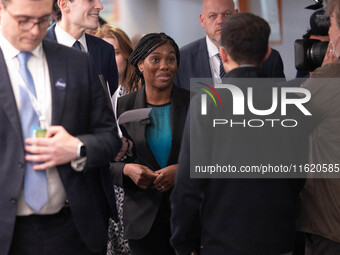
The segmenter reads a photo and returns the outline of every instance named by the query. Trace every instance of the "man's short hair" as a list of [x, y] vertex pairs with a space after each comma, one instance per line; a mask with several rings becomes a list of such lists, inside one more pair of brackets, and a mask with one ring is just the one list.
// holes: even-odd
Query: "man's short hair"
[[[60, 9], [58, 5], [58, 0], [54, 0], [53, 3], [53, 12], [57, 21], [60, 21], [62, 17], [62, 14]], [[72, 2], [75, 0], [69, 0], [68, 1]]]
[[270, 28], [268, 23], [262, 18], [250, 13], [240, 13], [234, 15], [227, 20], [223, 23], [222, 28], [221, 43], [225, 50], [237, 64], [249, 64], [260, 65], [263, 61], [267, 51], [270, 32]]

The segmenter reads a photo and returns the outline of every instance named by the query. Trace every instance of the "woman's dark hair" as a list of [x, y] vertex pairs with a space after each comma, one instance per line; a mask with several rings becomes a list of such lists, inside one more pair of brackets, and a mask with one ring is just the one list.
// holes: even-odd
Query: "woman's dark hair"
[[180, 60], [180, 55], [178, 46], [174, 40], [169, 36], [164, 33], [151, 33], [144, 36], [139, 42], [130, 56], [129, 61], [134, 66], [135, 70], [132, 80], [134, 84], [142, 83], [142, 85], [145, 83], [143, 75], [140, 71], [138, 67], [138, 63], [146, 58], [155, 50], [162, 45], [167, 44], [171, 45], [175, 51], [177, 62], [178, 67]]

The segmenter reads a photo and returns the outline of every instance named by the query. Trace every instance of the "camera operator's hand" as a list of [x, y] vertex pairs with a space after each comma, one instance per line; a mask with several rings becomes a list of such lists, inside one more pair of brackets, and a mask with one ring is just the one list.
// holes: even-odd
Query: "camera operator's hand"
[[322, 65], [323, 66], [330, 63], [335, 62], [333, 61], [337, 60], [337, 58], [334, 53], [333, 51], [333, 47], [331, 43], [329, 43], [324, 59]]

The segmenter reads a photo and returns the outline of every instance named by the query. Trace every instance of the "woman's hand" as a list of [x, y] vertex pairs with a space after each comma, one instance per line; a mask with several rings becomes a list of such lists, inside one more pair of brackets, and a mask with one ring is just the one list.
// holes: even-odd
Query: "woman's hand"
[[324, 59], [322, 65], [323, 66], [330, 63], [335, 62], [333, 61], [337, 60], [337, 57], [335, 55], [332, 44], [330, 43], [329, 43]]
[[153, 183], [153, 181], [157, 178], [159, 174], [158, 174], [147, 167], [139, 164], [126, 164], [123, 169], [123, 174], [129, 177], [139, 188], [143, 189], [147, 189], [149, 185]]
[[154, 172], [159, 175], [158, 176], [154, 181], [153, 184], [154, 182], [155, 187], [158, 191], [163, 192], [167, 191], [173, 187], [175, 178], [176, 172], [178, 168], [178, 164], [174, 164]]

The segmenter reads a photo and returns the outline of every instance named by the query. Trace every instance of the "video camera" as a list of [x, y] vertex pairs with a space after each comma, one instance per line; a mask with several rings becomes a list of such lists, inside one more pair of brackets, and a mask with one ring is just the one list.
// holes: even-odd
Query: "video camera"
[[306, 71], [310, 72], [321, 66], [327, 50], [328, 46], [328, 42], [323, 42], [319, 40], [309, 39], [309, 36], [313, 35], [322, 36], [327, 36], [330, 25], [329, 17], [325, 13], [324, 8], [323, 10], [322, 0], [315, 0], [316, 4], [306, 7], [306, 9], [310, 9], [315, 10], [310, 19], [310, 25], [311, 29], [304, 37], [304, 39], [297, 39], [294, 46], [295, 52], [295, 65], [297, 70], [302, 71]]

